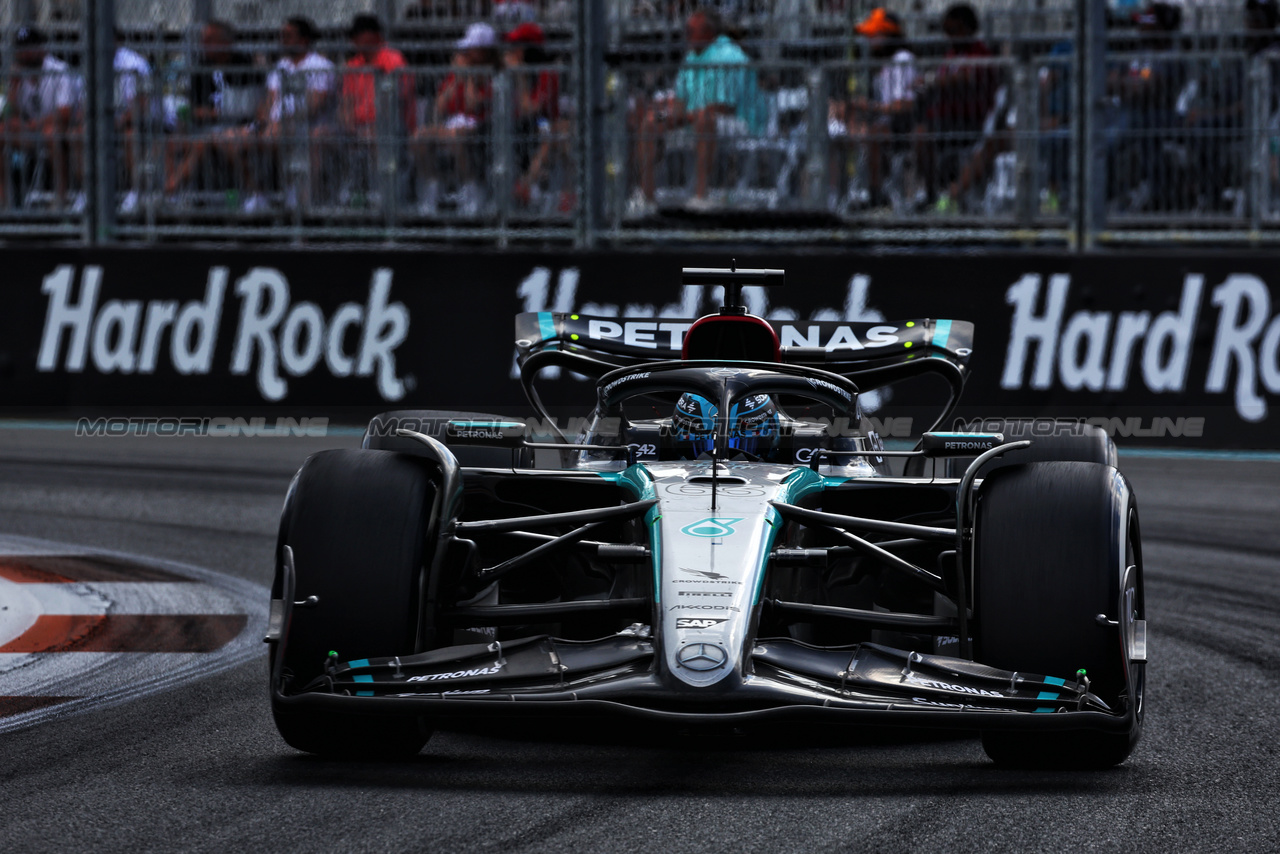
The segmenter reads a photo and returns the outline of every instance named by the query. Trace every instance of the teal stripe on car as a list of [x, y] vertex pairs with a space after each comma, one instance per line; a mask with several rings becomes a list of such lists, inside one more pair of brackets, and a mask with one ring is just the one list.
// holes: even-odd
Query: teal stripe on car
[[[353, 677], [353, 681], [360, 683], [369, 683], [373, 682], [373, 676], [366, 674], [358, 674]], [[374, 696], [374, 691], [357, 691], [356, 696]], [[361, 666], [367, 666], [368, 661], [364, 659], [364, 664]]]
[[543, 341], [556, 338], [556, 333], [553, 314], [550, 312], [538, 312], [539, 331]]
[[950, 337], [952, 321], [948, 319], [940, 319], [935, 321], [935, 328], [932, 342], [932, 346], [942, 349], [947, 349]]
[[[369, 666], [369, 659], [360, 659], [358, 660], [352, 660], [347, 663], [349, 668], [361, 668]], [[356, 681], [360, 681], [358, 676]]]

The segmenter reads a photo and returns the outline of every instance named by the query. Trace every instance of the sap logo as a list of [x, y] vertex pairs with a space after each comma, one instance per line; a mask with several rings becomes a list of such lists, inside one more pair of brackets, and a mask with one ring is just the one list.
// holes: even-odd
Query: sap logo
[[[400, 302], [389, 302], [392, 272], [385, 268], [375, 271], [366, 303], [341, 303], [328, 318], [315, 302], [291, 302], [289, 284], [281, 272], [270, 268], [254, 268], [236, 282], [233, 293], [241, 300], [229, 368], [232, 375], [254, 374], [261, 397], [274, 402], [285, 398], [289, 389], [285, 376], [307, 376], [323, 362], [333, 377], [374, 377], [380, 397], [393, 402], [405, 396], [405, 382], [397, 375], [395, 351], [407, 337], [410, 321], [408, 309]], [[76, 268], [65, 264], [43, 279], [42, 291], [49, 299], [37, 363], [40, 372], [82, 373], [89, 362], [99, 373], [153, 374], [167, 349], [169, 365], [181, 375], [210, 375], [225, 312], [228, 268], [210, 268], [203, 300], [108, 300], [99, 305], [103, 273], [100, 266], [84, 267], [77, 301], [71, 300]]]
[[704, 629], [713, 628], [718, 625], [727, 622], [727, 619], [697, 618], [677, 618], [676, 625], [676, 629]]

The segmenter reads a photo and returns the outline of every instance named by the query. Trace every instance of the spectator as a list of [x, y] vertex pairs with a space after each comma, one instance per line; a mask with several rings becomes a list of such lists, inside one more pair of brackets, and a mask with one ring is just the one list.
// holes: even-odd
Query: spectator
[[644, 117], [639, 128], [636, 157], [640, 172], [640, 185], [628, 205], [633, 214], [646, 214], [654, 209], [655, 173], [662, 134], [686, 125], [692, 127], [695, 135], [695, 190], [689, 208], [702, 212], [713, 207], [707, 196], [709, 177], [720, 135], [758, 134], [763, 125], [755, 71], [748, 56], [724, 31], [718, 15], [709, 11], [696, 11], [687, 19], [686, 32], [690, 48], [677, 75], [674, 96], [670, 105], [656, 104]]
[[[978, 36], [979, 22], [975, 11], [967, 2], [949, 6], [944, 15], [942, 25], [949, 42], [945, 61], [937, 71], [932, 82], [918, 95], [922, 119], [916, 128], [916, 159], [929, 199], [936, 199], [939, 185], [951, 181], [959, 170], [959, 162], [980, 137], [983, 125], [993, 108], [1000, 83], [999, 70], [983, 61], [992, 58], [992, 52]], [[945, 208], [948, 198], [940, 198], [940, 207]]]
[[[337, 93], [336, 75], [334, 63], [313, 49], [318, 33], [314, 24], [306, 17], [290, 17], [284, 23], [281, 30], [282, 56], [267, 79], [267, 123], [263, 136], [263, 144], [270, 158], [282, 163], [281, 143], [304, 145], [312, 138], [320, 139], [329, 135], [336, 117]], [[312, 156], [310, 165], [312, 180], [305, 183], [304, 189], [310, 186], [317, 172], [320, 146], [307, 146]], [[297, 188], [290, 184], [287, 193], [290, 208], [297, 202]]]
[[482, 191], [475, 180], [471, 154], [476, 140], [487, 131], [492, 103], [492, 78], [498, 67], [497, 35], [490, 25], [477, 22], [468, 27], [464, 36], [458, 41], [450, 72], [444, 78], [434, 98], [434, 122], [416, 132], [414, 150], [422, 186], [419, 192], [419, 212], [429, 217], [436, 213], [439, 195], [437, 158], [443, 153], [451, 158], [461, 186], [458, 192], [458, 212], [465, 216], [474, 216], [483, 202]]
[[1245, 8], [1247, 32], [1246, 47], [1254, 63], [1261, 63], [1271, 84], [1269, 102], [1264, 104], [1269, 163], [1269, 182], [1267, 211], [1272, 214], [1276, 211], [1275, 188], [1280, 179], [1280, 86], [1280, 42], [1276, 30], [1280, 23], [1280, 8], [1275, 0], [1247, 0]]
[[[400, 156], [399, 143], [404, 134], [411, 134], [415, 126], [414, 82], [403, 54], [387, 45], [381, 23], [374, 14], [357, 14], [348, 33], [354, 53], [345, 65], [341, 89], [339, 123], [344, 138], [343, 155], [347, 184], [341, 191], [340, 201], [352, 190], [351, 181], [371, 185], [378, 170], [378, 158], [388, 156], [398, 160]], [[395, 77], [389, 114], [379, 115], [379, 79], [386, 76]], [[355, 186], [352, 198], [358, 201], [363, 195], [362, 186]], [[380, 136], [393, 142], [394, 148], [377, 144]], [[366, 198], [377, 199], [380, 193], [371, 188]]]
[[[546, 64], [547, 57], [543, 48], [545, 37], [541, 27], [533, 23], [523, 23], [504, 36], [504, 64], [511, 71], [514, 90], [515, 122], [518, 168], [521, 173], [515, 184], [515, 197], [521, 204], [529, 204], [535, 191], [540, 187], [553, 151], [563, 158], [566, 153], [563, 143], [569, 132], [568, 122], [559, 119], [560, 79], [557, 73], [538, 67]], [[563, 198], [561, 207], [572, 207], [571, 199]]]
[[147, 94], [147, 85], [151, 75], [151, 66], [142, 55], [124, 45], [121, 33], [117, 30], [115, 34], [116, 48], [113, 63], [115, 78], [114, 111], [119, 148], [123, 153], [123, 167], [128, 187], [118, 209], [119, 214], [127, 216], [137, 212], [139, 203], [139, 194], [137, 160], [140, 154], [141, 130], [152, 124], [153, 106]]
[[[20, 151], [32, 158], [42, 152], [47, 156], [52, 173], [55, 204], [59, 208], [65, 207], [69, 175], [75, 159], [77, 168], [83, 161], [82, 87], [67, 64], [46, 50], [47, 38], [43, 32], [32, 27], [21, 27], [15, 37], [15, 68], [12, 76], [0, 144], [5, 150]], [[85, 208], [84, 192], [77, 192], [71, 206], [71, 213], [79, 213]], [[0, 205], [4, 203], [5, 181], [0, 181]]]
[[1111, 68], [1108, 75], [1108, 88], [1118, 100], [1122, 114], [1119, 125], [1120, 141], [1108, 172], [1115, 176], [1114, 194], [1127, 193], [1126, 207], [1134, 211], [1147, 209], [1168, 210], [1173, 206], [1180, 182], [1171, 180], [1180, 158], [1170, 146], [1184, 145], [1182, 155], [1186, 156], [1185, 115], [1179, 114], [1179, 101], [1188, 83], [1186, 62], [1173, 53], [1174, 36], [1181, 24], [1181, 8], [1166, 2], [1149, 3], [1143, 11], [1134, 15], [1143, 51], [1128, 62]]
[[205, 24], [202, 33], [202, 65], [192, 78], [189, 126], [179, 126], [169, 146], [169, 165], [165, 191], [170, 197], [189, 185], [197, 168], [204, 172], [202, 184], [208, 190], [225, 183], [229, 201], [235, 199], [240, 188], [249, 190], [242, 207], [247, 214], [265, 210], [266, 202], [257, 192], [250, 155], [257, 147], [257, 136], [264, 122], [264, 76], [250, 56], [234, 49], [235, 31], [227, 22], [212, 20]]
[[867, 39], [867, 46], [871, 59], [880, 67], [873, 80], [871, 98], [857, 97], [844, 104], [834, 104], [834, 118], [843, 119], [849, 138], [864, 143], [867, 156], [869, 201], [872, 206], [882, 206], [885, 202], [883, 191], [884, 152], [893, 141], [907, 138], [912, 128], [915, 108], [915, 88], [917, 80], [916, 57], [906, 46], [901, 21], [897, 16], [880, 7], [875, 9], [855, 27], [855, 32]]
[[[376, 16], [368, 14], [355, 15], [349, 35], [355, 53], [347, 63], [342, 88], [342, 123], [345, 129], [359, 138], [370, 138], [374, 135], [377, 116], [377, 101], [375, 75], [380, 74], [394, 74], [407, 67], [403, 54], [387, 45], [381, 23]], [[408, 74], [403, 74], [398, 88], [399, 114], [396, 118], [401, 125], [399, 130], [412, 132], [415, 124], [413, 111], [412, 80]]]

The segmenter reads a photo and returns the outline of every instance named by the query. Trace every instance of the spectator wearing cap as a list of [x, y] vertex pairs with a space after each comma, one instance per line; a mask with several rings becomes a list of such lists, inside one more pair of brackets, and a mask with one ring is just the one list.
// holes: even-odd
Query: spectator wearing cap
[[[319, 33], [311, 19], [299, 16], [285, 19], [280, 34], [282, 55], [267, 79], [267, 124], [261, 137], [267, 158], [281, 163], [281, 146], [284, 141], [303, 145], [310, 139], [320, 140], [330, 136], [336, 117], [337, 95], [337, 76], [334, 63], [313, 49]], [[310, 147], [312, 180], [318, 171], [320, 145]], [[286, 194], [291, 206], [297, 201], [297, 188], [291, 185]]]
[[[54, 56], [46, 49], [47, 37], [39, 29], [24, 26], [18, 30], [15, 40], [15, 63], [0, 139], [0, 147], [33, 155], [43, 152], [47, 155], [52, 173], [55, 202], [58, 208], [65, 208], [69, 174], [74, 166], [80, 167], [83, 160], [83, 87], [67, 63]], [[72, 213], [84, 210], [84, 196], [80, 191], [73, 202]], [[0, 205], [5, 203], [5, 182], [0, 180]]]
[[719, 15], [707, 10], [698, 10], [686, 22], [686, 35], [690, 48], [677, 75], [673, 100], [670, 105], [656, 105], [642, 120], [638, 135], [636, 157], [639, 167], [639, 185], [628, 206], [632, 214], [645, 214], [653, 209], [656, 186], [656, 165], [662, 134], [684, 126], [691, 126], [695, 135], [695, 189], [689, 207], [694, 210], [706, 210], [713, 206], [708, 198], [708, 184], [719, 135], [759, 134], [764, 126], [755, 68], [745, 51], [726, 34]]
[[414, 149], [419, 175], [419, 211], [424, 216], [436, 215], [439, 196], [438, 167], [437, 160], [441, 154], [450, 156], [459, 184], [457, 210], [466, 217], [478, 213], [483, 193], [473, 177], [472, 144], [488, 127], [493, 95], [493, 75], [498, 69], [498, 39], [493, 27], [486, 23], [477, 22], [469, 25], [463, 37], [456, 43], [450, 71], [444, 78], [434, 98], [434, 122], [418, 130], [414, 137]]
[[871, 97], [854, 97], [846, 105], [835, 105], [834, 113], [837, 118], [843, 116], [848, 135], [853, 141], [864, 143], [867, 156], [870, 203], [875, 207], [883, 203], [882, 185], [884, 150], [893, 139], [905, 139], [912, 129], [917, 80], [916, 57], [906, 46], [901, 19], [879, 6], [855, 26], [855, 32], [867, 40], [868, 53], [874, 63], [879, 66], [872, 83]]

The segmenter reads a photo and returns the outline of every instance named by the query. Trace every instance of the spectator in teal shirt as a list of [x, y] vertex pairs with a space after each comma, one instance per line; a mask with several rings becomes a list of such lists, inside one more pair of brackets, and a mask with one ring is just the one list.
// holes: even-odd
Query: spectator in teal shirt
[[706, 209], [709, 177], [719, 135], [756, 135], [763, 129], [764, 117], [755, 71], [747, 54], [723, 31], [719, 17], [710, 11], [697, 11], [689, 17], [685, 28], [690, 49], [676, 78], [674, 102], [660, 102], [650, 109], [640, 124], [637, 151], [640, 185], [631, 205], [633, 209], [652, 209], [655, 190], [655, 171], [661, 134], [686, 125], [693, 127], [696, 143], [695, 198], [689, 203], [693, 209]]

